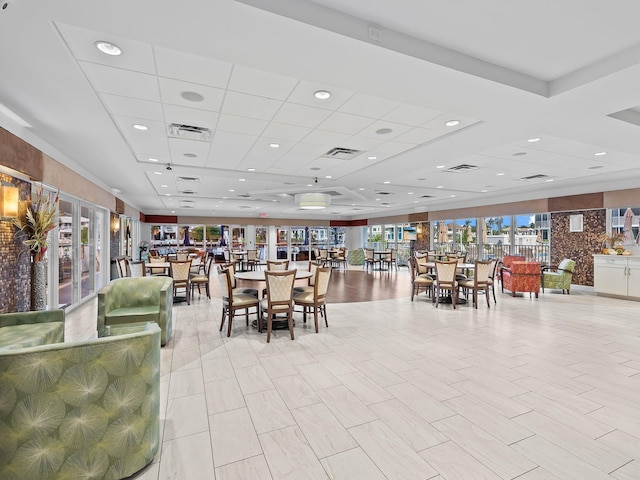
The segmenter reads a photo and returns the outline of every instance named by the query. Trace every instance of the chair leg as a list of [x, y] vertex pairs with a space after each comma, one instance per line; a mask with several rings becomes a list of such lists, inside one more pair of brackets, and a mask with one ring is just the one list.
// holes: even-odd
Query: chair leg
[[322, 306], [322, 310], [325, 321], [325, 325], [328, 329], [328, 321], [326, 311], [326, 304], [325, 304], [323, 305]]
[[228, 317], [228, 322], [227, 337], [230, 337], [231, 332], [232, 328], [232, 322], [233, 316], [230, 311], [229, 319]]
[[219, 331], [222, 331], [224, 324], [226, 314], [226, 310], [223, 306], [222, 311], [222, 317]]
[[267, 320], [267, 343], [271, 342], [270, 341], [271, 332], [272, 328], [272, 317], [269, 313]]
[[487, 286], [485, 290], [485, 295], [488, 309], [489, 307], [490, 309], [489, 292], [489, 287]]
[[293, 319], [293, 307], [291, 307], [288, 313], [288, 323], [291, 339], [292, 340], [294, 340]]
[[317, 305], [314, 305], [314, 317], [315, 329], [316, 333], [319, 333], [318, 324], [318, 309], [321, 308]]

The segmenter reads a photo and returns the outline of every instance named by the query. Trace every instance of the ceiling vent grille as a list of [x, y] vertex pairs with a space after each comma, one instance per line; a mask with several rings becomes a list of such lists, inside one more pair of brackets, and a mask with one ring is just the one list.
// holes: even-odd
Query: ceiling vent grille
[[352, 158], [361, 152], [360, 150], [352, 149], [341, 147], [335, 147], [330, 150], [321, 156], [328, 158], [347, 160]]
[[200, 182], [200, 179], [196, 177], [191, 177], [179, 176], [178, 178], [177, 176], [177, 181], [188, 182]]
[[454, 173], [461, 173], [478, 169], [478, 167], [473, 165], [467, 164], [461, 164], [456, 166], [455, 166], [448, 169], [444, 170], [445, 172]]
[[538, 180], [545, 179], [549, 178], [548, 175], [542, 174], [536, 174], [529, 176], [520, 178], [520, 180], [527, 181]]
[[179, 193], [190, 196], [192, 195], [196, 195], [198, 193], [191, 190], [186, 190]]
[[168, 137], [192, 140], [207, 142], [210, 142], [212, 136], [211, 132], [208, 128], [181, 124], [171, 123], [168, 128]]
[[191, 200], [181, 200], [180, 203], [180, 207], [183, 208], [195, 208], [195, 202]]
[[383, 191], [379, 192], [376, 192], [376, 195], [391, 195], [394, 193], [390, 192]]
[[420, 196], [420, 198], [433, 198], [433, 196], [431, 195], [424, 195]]

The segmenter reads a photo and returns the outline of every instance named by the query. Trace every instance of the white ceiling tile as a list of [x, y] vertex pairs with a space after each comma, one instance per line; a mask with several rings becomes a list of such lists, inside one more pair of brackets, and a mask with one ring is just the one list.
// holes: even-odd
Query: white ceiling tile
[[152, 101], [159, 102], [160, 98], [156, 77], [153, 75], [117, 68], [85, 62], [79, 62], [80, 66], [85, 72], [90, 81], [97, 92], [106, 93]]
[[110, 113], [114, 115], [133, 117], [158, 121], [164, 121], [162, 106], [159, 102], [155, 102], [116, 95], [104, 94], [103, 92], [100, 96]]
[[231, 169], [236, 168], [245, 157], [251, 147], [244, 147], [233, 145], [213, 144], [211, 147], [206, 164], [207, 168], [226, 168]]
[[165, 105], [164, 108], [165, 121], [167, 125], [174, 123], [207, 128], [213, 131], [216, 127], [218, 117], [218, 113], [210, 111], [188, 108], [172, 105]]
[[443, 112], [423, 108], [411, 105], [401, 104], [388, 114], [384, 115], [383, 119], [389, 121], [402, 124], [416, 126], [422, 125], [438, 117], [443, 114]]
[[374, 118], [381, 118], [388, 114], [400, 105], [396, 102], [363, 94], [355, 94], [337, 110], [342, 112]]
[[[151, 74], [155, 74], [155, 67], [151, 44], [141, 42], [67, 24], [57, 23], [60, 32], [76, 59], [97, 64]], [[107, 55], [99, 51], [95, 45], [95, 41], [105, 41], [115, 44], [123, 51], [119, 56]]]
[[[158, 80], [160, 87], [161, 96], [164, 103], [191, 108], [220, 112], [222, 102], [224, 95], [224, 90], [218, 88], [195, 84], [178, 80], [160, 77]], [[205, 98], [199, 102], [190, 101], [185, 99], [180, 95], [184, 92], [194, 92], [201, 95]]]
[[441, 133], [429, 129], [419, 128], [413, 128], [407, 132], [400, 135], [394, 138], [395, 141], [406, 143], [416, 144], [421, 144], [435, 139], [441, 136]]
[[[207, 142], [203, 142], [191, 140], [169, 138], [169, 146], [172, 160], [171, 164], [197, 166], [204, 166], [207, 162], [209, 151], [211, 144]], [[197, 157], [191, 157], [185, 156], [185, 154], [189, 155], [193, 154]]]
[[271, 122], [264, 131], [262, 136], [267, 138], [288, 140], [289, 141], [300, 141], [308, 135], [312, 131], [310, 128]]
[[374, 122], [374, 120], [370, 118], [339, 112], [334, 112], [318, 126], [319, 129], [351, 135], [353, 135], [363, 130]]
[[[330, 110], [336, 110], [355, 94], [353, 92], [344, 90], [331, 86], [301, 80], [287, 100], [289, 102], [319, 108]], [[325, 90], [331, 93], [330, 98], [324, 100], [318, 99], [313, 94], [320, 90]]]
[[303, 143], [307, 144], [323, 146], [323, 154], [330, 149], [342, 144], [347, 141], [350, 137], [349, 135], [322, 130], [314, 130], [306, 136]]
[[377, 147], [376, 150], [382, 152], [383, 154], [387, 154], [387, 156], [396, 154], [408, 151], [415, 147], [416, 145], [390, 141], [383, 144]]
[[217, 127], [217, 131], [232, 132], [258, 136], [262, 133], [268, 124], [267, 120], [262, 120], [225, 114], [220, 114], [219, 117]]
[[264, 120], [271, 120], [283, 103], [277, 100], [235, 92], [228, 91], [225, 96], [222, 113]]
[[289, 96], [299, 81], [293, 78], [283, 76], [239, 65], [234, 65], [228, 87], [229, 90], [237, 92], [279, 100], [286, 100]]
[[365, 152], [369, 151], [370, 154], [375, 155], [375, 152], [372, 152], [372, 150], [386, 142], [386, 140], [381, 138], [366, 137], [364, 136], [357, 135], [351, 137], [346, 141], [340, 143], [339, 146], [360, 150]]
[[[412, 127], [405, 125], [390, 122], [382, 120], [380, 120], [371, 124], [362, 130], [358, 135], [362, 136], [386, 140], [392, 140], [400, 135], [409, 131]], [[382, 129], [391, 129], [391, 132], [383, 134], [376, 133]]]
[[276, 122], [313, 128], [317, 127], [318, 125], [330, 115], [330, 111], [312, 107], [290, 103], [287, 102], [282, 106], [273, 119]]
[[255, 143], [259, 137], [254, 135], [247, 135], [239, 133], [233, 132], [216, 131], [213, 142], [215, 146], [216, 144], [229, 145], [234, 145], [245, 148], [243, 147], [251, 148]]
[[[420, 125], [423, 128], [427, 128], [445, 133], [450, 133], [465, 128], [478, 122], [478, 120], [460, 115], [447, 113], [445, 113]], [[451, 120], [457, 120], [460, 122], [458, 125], [450, 127], [445, 124]]]
[[130, 134], [125, 136], [127, 142], [130, 146], [133, 152], [158, 152], [161, 156], [169, 153], [167, 140], [166, 136], [162, 137], [158, 136], [148, 136], [136, 134]]
[[[126, 137], [139, 138], [149, 138], [154, 137], [166, 139], [165, 123], [161, 121], [156, 121], [140, 118], [114, 115], [112, 118], [122, 133]], [[141, 124], [147, 127], [149, 129], [142, 131], [134, 128], [133, 124]]]
[[165, 77], [181, 80], [191, 83], [205, 85], [222, 89], [226, 88], [232, 68], [232, 64], [224, 61], [198, 56], [183, 52], [156, 46], [154, 49], [158, 75]]
[[[138, 161], [150, 165], [155, 165], [162, 166], [166, 166], [166, 164], [171, 162], [171, 159], [167, 145], [166, 151], [161, 154], [157, 152], [155, 153], [136, 153], [135, 155]], [[150, 158], [154, 158], [158, 161], [151, 161]]]
[[328, 148], [324, 145], [319, 145], [311, 143], [304, 142], [294, 145], [287, 153], [287, 155], [299, 155], [306, 159], [307, 158], [313, 158], [321, 155], [327, 152]]

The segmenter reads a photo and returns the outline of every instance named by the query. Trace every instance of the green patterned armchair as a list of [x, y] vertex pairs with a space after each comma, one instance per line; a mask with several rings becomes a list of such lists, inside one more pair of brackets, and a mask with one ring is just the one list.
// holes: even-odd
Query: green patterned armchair
[[153, 321], [159, 324], [162, 333], [160, 344], [164, 346], [171, 336], [172, 330], [173, 284], [171, 277], [159, 276], [149, 276], [147, 277], [131, 277], [112, 280], [111, 282], [98, 292], [98, 311], [97, 328], [99, 332], [106, 326], [111, 326], [121, 324]]
[[561, 289], [563, 294], [565, 290], [569, 295], [571, 285], [572, 277], [575, 267], [575, 261], [570, 259], [564, 258], [557, 267], [549, 266], [551, 267], [544, 267], [542, 274], [542, 290], [544, 293], [544, 288], [557, 289]]
[[159, 402], [160, 328], [154, 323], [107, 327], [109, 336], [80, 342], [58, 343], [19, 349], [0, 349], [0, 478], [7, 480], [118, 479], [127, 478], [152, 462], [159, 448]]
[[56, 310], [36, 311], [10, 313], [0, 314], [0, 349], [8, 349], [23, 348], [46, 344], [64, 342], [65, 316], [65, 312], [61, 308]]

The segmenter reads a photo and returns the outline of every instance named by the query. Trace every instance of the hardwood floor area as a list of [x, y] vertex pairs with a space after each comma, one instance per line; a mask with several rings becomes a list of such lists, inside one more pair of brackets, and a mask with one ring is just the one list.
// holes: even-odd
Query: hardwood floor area
[[[218, 331], [221, 307], [215, 279], [211, 300], [196, 293], [190, 305], [176, 303], [173, 310], [174, 334], [161, 353], [161, 451], [153, 463], [134, 477], [138, 480], [232, 480], [295, 479], [370, 480], [391, 479], [638, 480], [640, 476], [640, 328], [639, 303], [595, 296], [589, 288], [573, 287], [569, 296], [548, 290], [537, 299], [524, 295], [497, 294], [498, 304], [435, 308], [423, 294], [411, 303], [408, 271], [401, 268], [399, 272], [366, 274], [354, 270], [333, 275], [332, 303], [327, 308], [329, 325], [316, 334], [312, 327], [296, 321], [294, 342], [285, 331], [274, 331], [270, 342], [242, 319], [234, 323], [230, 338]], [[67, 340], [82, 339], [95, 328], [96, 304], [94, 300], [67, 315]]]

